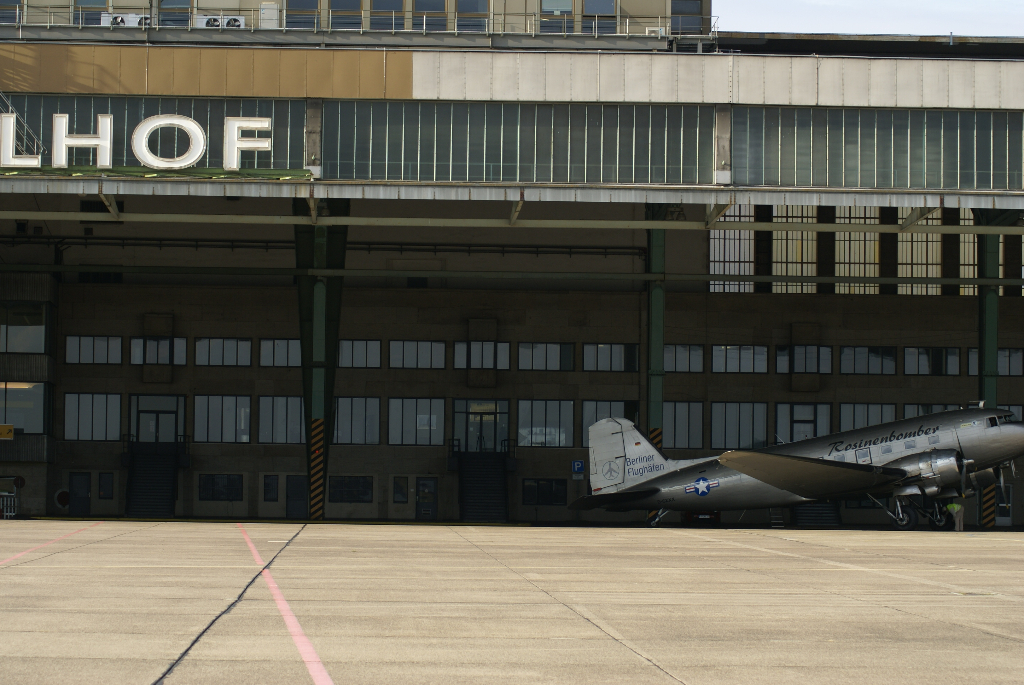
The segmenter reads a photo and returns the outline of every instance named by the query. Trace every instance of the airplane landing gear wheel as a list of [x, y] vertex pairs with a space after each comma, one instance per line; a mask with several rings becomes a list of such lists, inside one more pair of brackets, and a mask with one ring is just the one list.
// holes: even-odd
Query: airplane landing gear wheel
[[665, 509], [655, 510], [649, 511], [645, 523], [646, 527], [654, 528], [658, 527], [661, 519], [667, 514], [669, 510]]
[[915, 530], [919, 523], [919, 518], [917, 512], [908, 507], [901, 510], [896, 518], [891, 521], [897, 530]]
[[948, 531], [953, 529], [954, 525], [954, 518], [947, 512], [943, 512], [938, 521], [937, 521], [929, 517], [929, 526], [932, 530], [941, 531]]

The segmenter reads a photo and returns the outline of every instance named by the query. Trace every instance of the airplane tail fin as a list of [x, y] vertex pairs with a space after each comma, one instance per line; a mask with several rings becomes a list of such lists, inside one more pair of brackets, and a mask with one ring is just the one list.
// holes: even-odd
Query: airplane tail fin
[[636, 428], [632, 422], [621, 418], [608, 418], [593, 424], [589, 429], [590, 482], [594, 493], [609, 493], [628, 488], [670, 471], [669, 463], [663, 456]]

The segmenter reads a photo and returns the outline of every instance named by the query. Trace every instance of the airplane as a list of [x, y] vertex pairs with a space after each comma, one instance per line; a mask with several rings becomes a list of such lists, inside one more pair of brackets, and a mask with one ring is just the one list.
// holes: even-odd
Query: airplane
[[[760, 449], [740, 449], [698, 460], [668, 460], [626, 418], [607, 418], [589, 427], [590, 493], [569, 504], [572, 510], [648, 511], [648, 525], [655, 526], [670, 511], [719, 511], [782, 507], [831, 498], [868, 498], [885, 511], [898, 530], [913, 530], [923, 515], [934, 529], [951, 528], [952, 519], [939, 501], [968, 496], [987, 486], [998, 483], [1004, 487], [1007, 467], [1013, 472], [1013, 459], [1024, 454], [1024, 424], [1008, 410], [986, 409], [982, 401], [967, 409], [947, 411]], [[930, 510], [913, 496], [926, 496], [933, 506]], [[879, 498], [892, 498], [891, 510]]]

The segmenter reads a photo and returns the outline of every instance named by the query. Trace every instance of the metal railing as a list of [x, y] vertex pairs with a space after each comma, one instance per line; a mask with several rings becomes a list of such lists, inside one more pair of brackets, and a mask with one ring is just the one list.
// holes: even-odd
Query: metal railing
[[299, 31], [322, 32], [451, 34], [592, 36], [597, 37], [624, 36], [684, 37], [713, 42], [717, 37], [717, 17], [711, 17], [710, 32], [705, 33], [693, 25], [703, 26], [705, 19], [698, 17], [570, 14], [528, 13], [479, 13], [352, 10], [289, 10], [281, 3], [263, 2], [259, 8], [226, 9], [222, 6], [160, 7], [156, 6], [120, 7], [112, 11], [100, 8], [64, 5], [56, 6], [14, 5], [0, 8], [0, 25], [43, 27], [101, 27], [113, 30], [165, 30], [169, 29], [233, 31]]
[[4, 113], [16, 115], [16, 121], [14, 141], [15, 152], [19, 155], [41, 155], [46, 149], [42, 142], [4, 93], [0, 92], [0, 109]]

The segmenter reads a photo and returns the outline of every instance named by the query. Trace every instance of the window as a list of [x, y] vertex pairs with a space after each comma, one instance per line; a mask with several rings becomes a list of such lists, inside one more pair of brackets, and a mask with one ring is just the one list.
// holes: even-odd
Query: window
[[892, 375], [896, 373], [896, 347], [885, 347], [847, 346], [840, 348], [840, 373], [845, 374], [868, 375]]
[[[835, 275], [842, 277], [879, 277], [879, 233], [838, 231], [835, 235]], [[837, 283], [834, 290], [838, 294], [877, 294], [879, 289], [877, 284], [852, 283]], [[847, 208], [853, 210], [866, 208]]]
[[800, 404], [778, 403], [776, 407], [776, 438], [779, 444], [794, 442], [831, 434], [831, 404]]
[[638, 344], [583, 344], [583, 371], [619, 371], [636, 372], [638, 368]]
[[933, 348], [913, 347], [906, 347], [905, 352], [904, 374], [909, 375], [960, 375], [960, 349], [955, 347], [944, 348], [940, 347]]
[[390, 398], [389, 403], [389, 445], [444, 445], [444, 399], [406, 398]]
[[458, 451], [477, 452], [501, 450], [506, 452], [509, 429], [509, 402], [505, 400], [475, 400], [455, 399], [453, 403], [453, 439], [458, 441]]
[[573, 0], [541, 0], [541, 10], [540, 33], [574, 33], [574, 28], [572, 12], [573, 6]]
[[390, 342], [390, 368], [427, 369], [445, 369], [445, 342], [417, 341], [394, 341]]
[[567, 479], [545, 479], [525, 478], [523, 482], [522, 505], [564, 506], [567, 504]]
[[671, 0], [672, 24], [671, 28], [674, 35], [682, 34], [687, 35], [702, 34], [701, 0]]
[[583, 0], [583, 17], [581, 23], [581, 29], [584, 34], [597, 35], [614, 34], [616, 31], [615, 0]]
[[413, 15], [413, 30], [420, 31], [445, 31], [447, 27], [446, 4], [445, 0], [414, 0]]
[[339, 357], [338, 366], [342, 368], [380, 368], [381, 364], [380, 353], [380, 340], [339, 340]]
[[330, 0], [330, 28], [333, 30], [358, 30], [362, 28], [362, 24], [361, 5], [360, 0]]
[[[1024, 413], [1022, 410], [1022, 405], [998, 405], [998, 408], [1001, 409], [1012, 412], [1013, 416], [1012, 421], [1016, 422], [1020, 422]], [[1000, 422], [1008, 422], [1012, 419], [1004, 419]]]
[[[805, 231], [777, 231], [772, 233], [772, 274], [790, 276], [817, 276], [817, 233]], [[774, 282], [771, 290], [776, 293], [817, 293], [817, 285], [812, 283]]]
[[41, 354], [46, 352], [45, 304], [25, 304], [7, 303], [0, 305], [0, 353], [36, 353]]
[[[999, 376], [1019, 376], [1024, 375], [1024, 350], [1017, 348], [1000, 348], [997, 352], [997, 371]], [[973, 376], [978, 376], [978, 348], [969, 348], [968, 353], [968, 375]]]
[[262, 339], [260, 343], [260, 366], [269, 367], [301, 367], [301, 350], [300, 339]]
[[65, 419], [64, 440], [100, 441], [116, 441], [122, 438], [120, 429], [121, 411], [119, 394], [77, 394], [67, 393], [65, 397]]
[[573, 402], [553, 400], [521, 400], [518, 404], [518, 445], [530, 447], [573, 447]]
[[663, 447], [667, 449], [703, 449], [703, 402], [663, 402]]
[[[710, 274], [737, 275], [754, 276], [754, 232], [749, 230], [710, 230], [709, 234]], [[754, 284], [750, 282], [711, 281], [709, 287], [710, 292], [753, 292]], [[721, 219], [728, 219], [725, 215]]]
[[134, 365], [186, 365], [186, 338], [152, 337], [132, 338], [130, 342], [131, 356], [130, 363]]
[[100, 472], [98, 475], [98, 499], [109, 500], [114, 499], [114, 487], [113, 472]]
[[398, 504], [407, 504], [409, 501], [409, 478], [406, 476], [393, 476], [393, 503]]
[[489, 8], [488, 0], [457, 0], [456, 30], [460, 31], [481, 32], [486, 31], [487, 19]]
[[665, 345], [664, 352], [664, 371], [682, 373], [702, 373], [704, 369], [704, 349], [703, 345]]
[[200, 366], [251, 366], [251, 340], [247, 339], [227, 338], [197, 338], [195, 342], [195, 365]]
[[843, 403], [840, 406], [840, 431], [847, 431], [891, 422], [896, 420], [896, 404], [877, 404]]
[[767, 443], [767, 403], [711, 402], [711, 431], [712, 449], [743, 449], [764, 447]]
[[370, 30], [392, 31], [404, 29], [404, 21], [403, 0], [370, 0], [372, 11], [370, 21]]
[[957, 404], [904, 404], [904, 418], [914, 418], [940, 412], [959, 410], [961, 407]]
[[279, 476], [276, 474], [264, 474], [263, 491], [263, 502], [278, 502], [279, 494]]
[[583, 447], [589, 447], [589, 428], [599, 421], [609, 418], [624, 418], [636, 423], [638, 411], [638, 403], [631, 401], [601, 401], [585, 400], [582, 404], [581, 442]]
[[518, 343], [519, 353], [518, 370], [572, 371], [574, 367], [574, 343]]
[[243, 474], [199, 474], [199, 501], [243, 501]]
[[328, 501], [332, 503], [373, 503], [373, 476], [330, 476], [328, 484]]
[[195, 442], [224, 443], [250, 443], [251, 409], [251, 398], [247, 396], [216, 396], [196, 395], [194, 401], [195, 416], [193, 429]]
[[36, 434], [45, 434], [48, 415], [46, 408], [46, 402], [48, 395], [48, 390], [44, 383], [6, 382], [0, 381], [0, 423], [14, 426], [15, 433]]
[[95, 336], [66, 336], [66, 364], [121, 364], [122, 354], [120, 337]]
[[19, 16], [24, 16], [22, 13], [21, 2], [18, 0], [3, 0], [0, 4], [0, 24], [19, 24]]
[[791, 373], [809, 373], [832, 374], [832, 348], [828, 346], [794, 345], [795, 346], [777, 346], [777, 364], [776, 373], [782, 374]]
[[380, 410], [380, 399], [375, 397], [335, 397], [334, 434], [332, 444], [379, 444]]
[[97, 26], [101, 25], [103, 17], [101, 16], [108, 10], [107, 0], [75, 0], [74, 5], [75, 9], [74, 18], [74, 24], [80, 26]]
[[454, 369], [509, 369], [509, 342], [478, 341], [454, 343]]
[[316, 30], [319, 26], [319, 19], [318, 0], [287, 0], [285, 20], [285, 28], [312, 29]]
[[159, 26], [189, 27], [190, 11], [192, 4], [191, 0], [159, 0]]
[[712, 347], [712, 373], [768, 373], [768, 346], [732, 345], [717, 345]]
[[[898, 238], [898, 277], [923, 277], [936, 278], [941, 277], [941, 234], [909, 233], [899, 233]], [[921, 284], [898, 284], [898, 294], [929, 295], [940, 295], [941, 285]]]
[[261, 396], [259, 400], [259, 443], [299, 444], [304, 442], [304, 410], [302, 397], [270, 396]]

